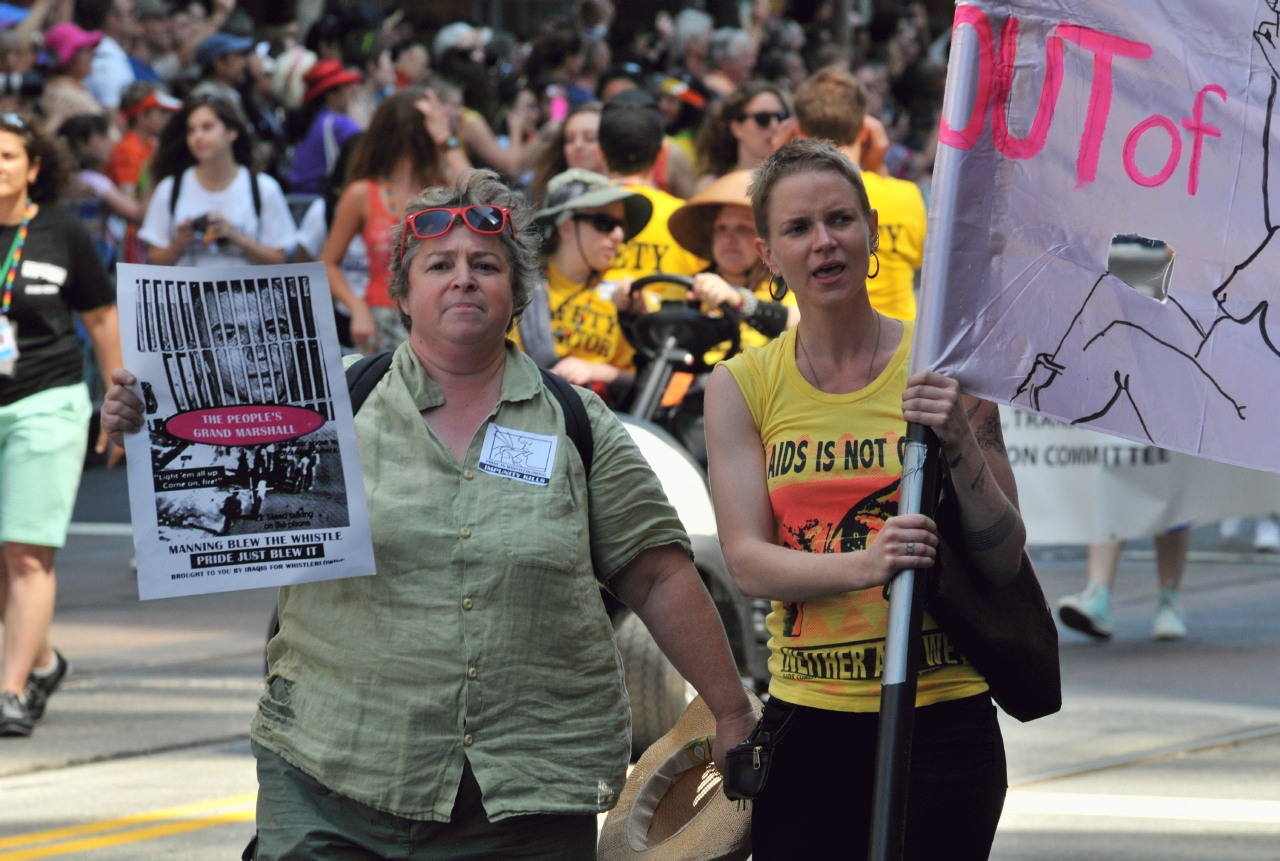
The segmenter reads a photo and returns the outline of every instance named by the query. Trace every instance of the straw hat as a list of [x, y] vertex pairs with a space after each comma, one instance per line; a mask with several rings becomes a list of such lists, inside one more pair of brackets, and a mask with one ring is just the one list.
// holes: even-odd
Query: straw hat
[[273, 95], [287, 108], [297, 110], [301, 105], [306, 87], [305, 76], [317, 62], [317, 55], [300, 45], [289, 49], [276, 58], [276, 65], [271, 75]]
[[[715, 719], [701, 697], [695, 697], [672, 729], [647, 750], [629, 776], [617, 806], [607, 816], [598, 844], [598, 861], [742, 861], [750, 855], [751, 813], [723, 796], [719, 774], [711, 763], [711, 745], [716, 727]], [[749, 694], [757, 715], [763, 709], [758, 699]]]
[[668, 224], [669, 231], [678, 244], [691, 253], [705, 260], [712, 260], [712, 242], [714, 226], [713, 210], [725, 205], [740, 205], [750, 209], [751, 201], [747, 192], [751, 179], [752, 171], [740, 170], [725, 175], [691, 198], [680, 208], [671, 214]]

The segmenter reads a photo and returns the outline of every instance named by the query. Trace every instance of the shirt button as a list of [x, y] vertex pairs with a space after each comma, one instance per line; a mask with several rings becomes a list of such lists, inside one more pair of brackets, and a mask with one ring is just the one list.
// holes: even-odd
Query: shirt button
[[468, 597], [462, 601], [462, 606], [464, 610], [470, 610], [474, 607], [472, 599]]
[[474, 477], [474, 472], [470, 469], [466, 469], [463, 473], [463, 477], [467, 480], [472, 480]]
[[462, 527], [459, 531], [460, 536], [465, 539], [471, 537], [471, 530], [467, 527]]
[[473, 742], [473, 736], [469, 733], [464, 735], [463, 740], [464, 746], [471, 746]]
[[467, 675], [469, 679], [476, 679], [478, 674], [477, 669], [474, 667], [468, 669]]

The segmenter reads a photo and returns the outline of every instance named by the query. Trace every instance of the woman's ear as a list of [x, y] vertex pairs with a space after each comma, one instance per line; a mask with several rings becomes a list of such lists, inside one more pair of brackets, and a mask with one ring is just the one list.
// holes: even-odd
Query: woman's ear
[[774, 276], [780, 277], [781, 273], [777, 269], [773, 255], [767, 243], [758, 236], [754, 240], [754, 245], [757, 253], [766, 266]]
[[27, 184], [30, 185], [34, 183], [38, 177], [41, 166], [41, 162], [39, 158], [30, 160], [27, 175]]

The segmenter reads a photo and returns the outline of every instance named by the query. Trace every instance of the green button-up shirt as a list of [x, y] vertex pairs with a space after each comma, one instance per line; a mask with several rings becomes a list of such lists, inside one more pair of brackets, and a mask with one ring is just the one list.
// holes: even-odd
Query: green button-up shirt
[[[281, 631], [270, 643], [267, 688], [252, 726], [253, 738], [341, 795], [404, 818], [448, 822], [466, 759], [471, 762], [490, 820], [531, 813], [594, 813], [612, 808], [623, 785], [629, 752], [629, 709], [618, 652], [598, 588], [644, 550], [673, 543], [689, 549], [689, 540], [656, 477], [618, 419], [591, 393], [579, 390], [591, 419], [595, 449], [589, 483], [553, 395], [546, 391], [534, 362], [508, 344], [500, 401], [460, 462], [426, 425], [421, 413], [445, 401], [407, 343], [397, 350], [390, 370], [356, 416], [356, 431], [368, 501], [377, 575], [281, 588], [279, 604]], [[559, 437], [548, 484], [541, 486], [483, 471], [477, 463], [490, 425]]]

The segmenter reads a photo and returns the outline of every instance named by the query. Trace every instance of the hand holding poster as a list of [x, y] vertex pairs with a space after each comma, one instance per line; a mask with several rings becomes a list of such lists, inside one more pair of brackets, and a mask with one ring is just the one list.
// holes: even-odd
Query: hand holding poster
[[120, 264], [117, 278], [124, 364], [139, 380], [136, 392], [144, 404], [145, 429], [126, 438], [140, 598], [146, 599], [264, 587], [374, 574], [373, 553], [353, 423], [323, 265], [311, 264], [215, 270]]
[[[930, 366], [960, 380], [966, 392], [1144, 443], [1259, 469], [1280, 470], [1280, 412], [1271, 393], [1280, 387], [1280, 330], [1270, 308], [1280, 256], [1280, 171], [1275, 118], [1280, 67], [1280, 2], [1052, 0], [978, 1], [958, 7], [934, 192], [917, 351]], [[1136, 237], [1168, 250], [1173, 269], [1158, 296], [1145, 295], [1112, 274], [1108, 263], [1113, 239]]]

